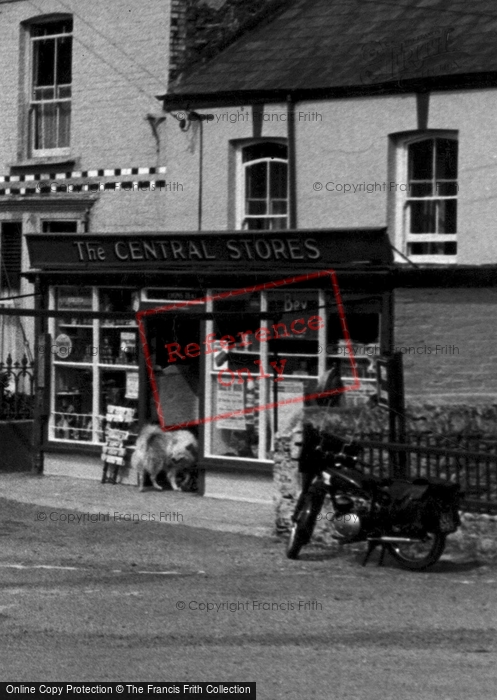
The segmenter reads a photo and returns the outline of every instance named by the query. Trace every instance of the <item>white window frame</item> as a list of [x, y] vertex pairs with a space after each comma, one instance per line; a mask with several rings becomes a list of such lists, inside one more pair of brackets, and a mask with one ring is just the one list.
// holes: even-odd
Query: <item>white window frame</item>
[[[71, 84], [58, 85], [54, 83], [55, 89], [60, 88], [70, 89], [71, 97], [57, 97], [55, 94], [52, 99], [35, 99], [34, 68], [35, 43], [47, 39], [54, 39], [55, 41], [62, 37], [74, 36], [73, 29], [69, 32], [65, 32], [50, 34], [38, 37], [33, 36], [34, 30], [44, 24], [56, 22], [61, 22], [73, 20], [69, 17], [55, 18], [50, 17], [33, 22], [28, 26], [29, 36], [29, 83], [28, 116], [27, 125], [29, 149], [31, 157], [65, 156], [69, 155], [70, 151], [72, 106], [72, 79]], [[37, 105], [58, 104], [63, 103], [69, 103], [69, 143], [67, 146], [51, 148], [35, 148], [35, 129]], [[71, 50], [71, 62], [73, 59], [73, 53]], [[58, 116], [57, 118], [57, 133], [58, 131]]]
[[[288, 166], [288, 154], [286, 159], [279, 159], [262, 158], [243, 163], [243, 152], [245, 148], [258, 144], [278, 144], [287, 146], [287, 139], [277, 138], [248, 140], [238, 146], [236, 156], [236, 208], [235, 225], [237, 230], [249, 230], [243, 227], [247, 217], [245, 212], [246, 204], [246, 169], [248, 165], [253, 165], [258, 162], [270, 161], [271, 160], [284, 163]], [[251, 214], [250, 218], [285, 218], [288, 228], [289, 214], [289, 188], [287, 183], [287, 213], [284, 215], [275, 215], [269, 214], [256, 216]], [[287, 229], [267, 229], [270, 230], [279, 231]]]
[[[417, 142], [442, 138], [459, 141], [457, 132], [453, 131], [436, 131], [418, 132], [399, 139], [396, 146], [395, 176], [389, 183], [390, 192], [394, 197], [395, 216], [394, 220], [395, 232], [395, 245], [403, 254], [405, 258], [399, 258], [397, 262], [406, 262], [406, 258], [414, 263], [457, 264], [458, 255], [431, 254], [421, 255], [413, 255], [408, 253], [407, 243], [440, 242], [452, 242], [459, 243], [458, 232], [454, 234], [409, 234], [409, 212], [408, 201], [416, 198], [409, 196], [408, 188], [409, 180], [408, 164], [409, 146]], [[418, 199], [454, 199], [458, 202], [458, 193], [454, 196], [448, 197], [435, 195], [430, 198], [424, 197]]]
[[[48, 425], [48, 438], [49, 442], [74, 445], [76, 449], [84, 445], [102, 446], [104, 442], [98, 439], [101, 422], [105, 416], [100, 411], [100, 400], [102, 391], [101, 378], [104, 371], [114, 370], [139, 373], [139, 367], [138, 362], [131, 364], [109, 364], [101, 361], [100, 352], [95, 352], [89, 361], [79, 361], [59, 360], [50, 347], [51, 380], [50, 385], [50, 411]], [[65, 367], [76, 369], [86, 369], [92, 373], [92, 440], [70, 439], [56, 437], [56, 414], [61, 413], [56, 410], [56, 369]], [[100, 293], [108, 289], [130, 289], [136, 293], [136, 286], [120, 287], [114, 285], [86, 286], [91, 292], [92, 306], [88, 313], [89, 317], [93, 312], [102, 311], [100, 304]], [[100, 347], [101, 330], [110, 322], [103, 318], [93, 318], [91, 324], [91, 341], [94, 347]], [[56, 290], [61, 287], [71, 287], [66, 284], [56, 284], [49, 287], [49, 307], [50, 311], [56, 311]], [[47, 326], [54, 345], [58, 327], [60, 333], [60, 317], [51, 317]], [[113, 322], [111, 327], [138, 332], [137, 322], [127, 323]], [[66, 323], [62, 325], [69, 328], [70, 324]], [[135, 404], [138, 410], [138, 398]]]

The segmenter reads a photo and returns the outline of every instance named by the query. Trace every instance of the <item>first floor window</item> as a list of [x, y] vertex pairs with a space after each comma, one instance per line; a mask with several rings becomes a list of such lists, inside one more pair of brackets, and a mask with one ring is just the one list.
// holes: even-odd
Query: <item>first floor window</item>
[[288, 224], [287, 216], [288, 210], [288, 180], [287, 145], [277, 142], [260, 142], [242, 148], [242, 162], [244, 186], [243, 214], [241, 228], [251, 230], [271, 230], [286, 229]]
[[1, 227], [0, 254], [0, 290], [4, 292], [20, 291], [22, 260], [22, 226], [21, 222], [2, 222]]
[[454, 261], [457, 253], [458, 162], [458, 140], [453, 137], [438, 136], [431, 138], [421, 138], [407, 144], [407, 183], [404, 206], [405, 251], [407, 256], [421, 262]]
[[57, 21], [40, 22], [31, 26], [31, 48], [32, 76], [30, 110], [30, 135], [31, 147], [34, 154], [43, 154], [43, 152], [69, 148], [70, 140], [72, 85], [72, 38], [73, 22], [70, 18]]

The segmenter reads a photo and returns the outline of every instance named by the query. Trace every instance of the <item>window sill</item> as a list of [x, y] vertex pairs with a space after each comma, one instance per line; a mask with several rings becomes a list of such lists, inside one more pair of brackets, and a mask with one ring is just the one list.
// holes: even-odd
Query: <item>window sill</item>
[[99, 444], [75, 441], [74, 444], [67, 442], [60, 442], [53, 440], [48, 440], [42, 445], [42, 449], [44, 452], [61, 453], [68, 453], [81, 452], [90, 454], [101, 455], [103, 444]]
[[428, 264], [437, 265], [453, 265], [457, 264], [457, 256], [443, 255], [412, 255], [408, 257], [408, 261], [405, 260], [399, 261], [407, 265], [411, 262], [420, 265]]
[[79, 170], [80, 156], [67, 156], [67, 157], [59, 156], [42, 156], [26, 159], [12, 163], [6, 164], [12, 174], [22, 174], [23, 169], [32, 171], [35, 167], [42, 168], [46, 171], [46, 166], [50, 166], [58, 170], [67, 171]]

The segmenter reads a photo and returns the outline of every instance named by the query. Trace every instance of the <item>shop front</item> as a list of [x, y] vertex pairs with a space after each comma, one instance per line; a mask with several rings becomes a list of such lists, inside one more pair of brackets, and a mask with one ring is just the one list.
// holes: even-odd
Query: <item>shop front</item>
[[385, 228], [354, 230], [320, 230], [272, 233], [220, 232], [176, 233], [27, 235], [32, 270], [28, 273], [37, 290], [38, 386], [42, 397], [37, 426], [45, 473], [100, 479], [105, 428], [113, 411], [125, 410], [134, 420], [127, 426], [130, 436], [121, 475], [123, 483], [137, 483], [129, 467], [129, 456], [138, 427], [151, 420], [193, 431], [200, 444], [201, 493], [212, 494], [219, 483], [250, 499], [271, 476], [275, 433], [289, 431], [326, 378], [332, 376], [343, 390], [332, 397], [335, 408], [364, 403], [375, 390], [375, 356], [392, 352], [392, 327], [391, 252]]

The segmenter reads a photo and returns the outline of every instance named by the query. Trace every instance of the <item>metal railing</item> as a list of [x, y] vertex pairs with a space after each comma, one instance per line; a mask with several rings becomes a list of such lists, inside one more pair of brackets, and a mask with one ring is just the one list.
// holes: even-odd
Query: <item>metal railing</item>
[[14, 361], [9, 353], [6, 362], [0, 362], [0, 420], [28, 420], [33, 419], [34, 413], [34, 361], [29, 362], [25, 354], [21, 361]]
[[357, 440], [363, 449], [360, 459], [363, 469], [366, 473], [381, 477], [392, 477], [392, 466], [401, 462], [405, 465], [405, 474], [407, 478], [436, 478], [455, 481], [460, 483], [465, 494], [463, 506], [466, 510], [476, 512], [497, 513], [497, 442], [464, 436], [455, 449], [431, 444], [443, 440], [437, 436], [409, 436], [409, 444], [390, 443], [382, 439], [376, 439], [370, 434], [367, 439]]

